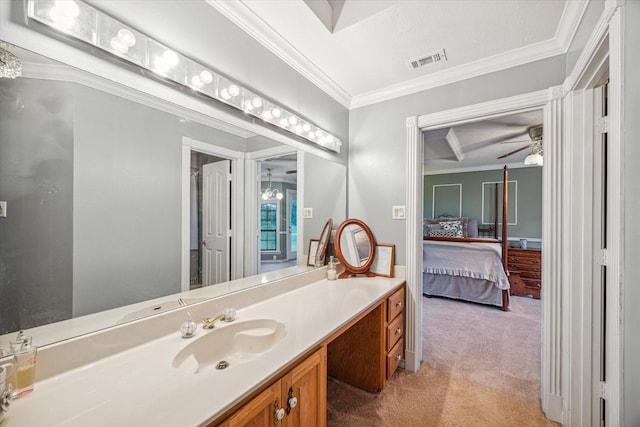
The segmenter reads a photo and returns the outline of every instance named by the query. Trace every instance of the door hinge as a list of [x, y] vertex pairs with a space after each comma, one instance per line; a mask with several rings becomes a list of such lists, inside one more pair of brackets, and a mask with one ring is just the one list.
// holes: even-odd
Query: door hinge
[[608, 133], [608, 125], [609, 121], [607, 116], [599, 117], [596, 121], [596, 131], [601, 134]]
[[594, 263], [597, 265], [608, 265], [608, 252], [606, 249], [603, 249], [595, 251], [594, 256]]
[[606, 400], [608, 396], [608, 392], [606, 383], [604, 382], [600, 382], [600, 393], [599, 397], [600, 397]]

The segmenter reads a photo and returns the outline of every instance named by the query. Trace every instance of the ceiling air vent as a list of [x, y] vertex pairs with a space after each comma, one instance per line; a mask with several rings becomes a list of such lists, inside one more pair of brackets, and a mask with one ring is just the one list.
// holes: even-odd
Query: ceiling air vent
[[413, 70], [421, 68], [425, 66], [433, 63], [442, 62], [447, 60], [446, 52], [444, 48], [443, 49], [429, 53], [418, 58], [409, 60], [408, 62], [409, 68]]

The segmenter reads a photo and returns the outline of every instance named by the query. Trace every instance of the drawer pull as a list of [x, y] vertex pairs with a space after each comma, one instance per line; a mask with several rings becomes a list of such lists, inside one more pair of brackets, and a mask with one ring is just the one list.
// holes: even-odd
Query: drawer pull
[[402, 356], [400, 355], [402, 354], [399, 354], [395, 356], [396, 360], [400, 361]]
[[398, 301], [396, 304], [396, 307], [401, 307], [402, 305], [402, 301]]
[[398, 335], [402, 333], [402, 329], [399, 327], [395, 330], [395, 334]]

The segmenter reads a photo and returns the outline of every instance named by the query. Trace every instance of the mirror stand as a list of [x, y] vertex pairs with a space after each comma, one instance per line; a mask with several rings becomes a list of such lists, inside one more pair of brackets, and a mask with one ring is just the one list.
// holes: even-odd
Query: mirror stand
[[363, 275], [374, 278], [375, 274], [369, 271], [374, 260], [376, 243], [372, 233], [368, 226], [363, 221], [356, 219], [348, 219], [341, 224], [336, 233], [335, 242], [334, 241], [336, 254], [344, 268], [344, 272], [338, 275], [338, 278], [347, 278], [358, 275]]

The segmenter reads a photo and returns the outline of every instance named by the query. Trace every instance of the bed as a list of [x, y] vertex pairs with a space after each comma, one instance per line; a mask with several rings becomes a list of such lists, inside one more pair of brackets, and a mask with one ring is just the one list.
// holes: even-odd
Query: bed
[[[504, 311], [508, 310], [510, 294], [510, 288], [506, 263], [508, 254], [507, 235], [508, 212], [507, 211], [508, 173], [505, 166], [503, 185], [502, 230], [502, 239], [498, 240], [498, 219], [496, 215], [493, 238], [478, 238], [473, 229], [478, 223], [466, 218], [444, 218], [425, 220], [424, 226], [423, 255], [423, 295], [428, 296], [439, 296], [498, 306]], [[498, 203], [496, 193], [496, 213]]]

